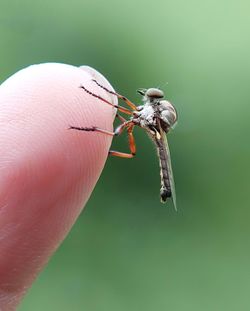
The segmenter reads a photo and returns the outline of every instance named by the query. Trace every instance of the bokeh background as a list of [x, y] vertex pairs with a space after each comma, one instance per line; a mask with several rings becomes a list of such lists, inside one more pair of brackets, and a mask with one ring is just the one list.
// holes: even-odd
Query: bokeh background
[[[0, 77], [2, 81], [18, 70], [31, 64], [51, 61], [79, 65], [85, 64], [93, 67], [105, 75], [116, 89], [139, 104], [140, 98], [134, 91], [140, 87], [160, 86], [175, 105], [179, 114], [179, 124], [169, 136], [177, 193], [178, 213], [171, 204], [163, 205], [159, 202], [159, 174], [157, 157], [152, 143], [140, 129], [135, 130], [138, 149], [137, 158], [130, 160], [110, 158], [88, 204], [67, 238], [41, 274], [19, 308], [22, 311], [59, 310], [120, 311], [183, 310], [202, 311], [221, 310], [250, 310], [250, 227], [249, 180], [250, 146], [249, 142], [250, 92], [249, 82], [250, 74], [250, 2], [242, 0], [186, 1], [182, 0], [126, 1], [108, 0], [104, 1], [84, 0], [60, 1], [36, 0], [10, 1], [0, 0]], [[118, 150], [127, 150], [127, 139], [125, 135], [113, 142]]]

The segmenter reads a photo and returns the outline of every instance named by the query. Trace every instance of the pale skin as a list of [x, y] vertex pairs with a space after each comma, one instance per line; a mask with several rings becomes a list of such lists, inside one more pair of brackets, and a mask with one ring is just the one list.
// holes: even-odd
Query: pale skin
[[0, 244], [0, 311], [14, 310], [38, 274], [68, 233], [87, 201], [100, 175], [105, 163], [113, 136], [97, 133], [93, 134], [68, 130], [69, 125], [83, 126], [92, 126], [97, 124], [101, 128], [112, 132], [115, 110], [112, 106], [104, 104], [82, 90], [79, 86], [84, 85], [110, 102], [117, 105], [117, 98], [109, 94], [93, 83], [91, 79], [96, 79], [109, 89], [114, 90], [105, 78], [91, 68], [87, 67], [80, 68], [68, 65], [51, 63], [33, 66], [25, 69], [12, 76], [0, 86]]

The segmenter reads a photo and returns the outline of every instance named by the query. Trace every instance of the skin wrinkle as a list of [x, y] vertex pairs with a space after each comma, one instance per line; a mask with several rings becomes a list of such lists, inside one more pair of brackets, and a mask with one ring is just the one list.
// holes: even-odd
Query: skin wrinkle
[[115, 98], [93, 84], [91, 80], [94, 77], [108, 88], [112, 89], [106, 79], [89, 67], [78, 68], [73, 66], [61, 64], [43, 64], [29, 67], [19, 72], [10, 78], [0, 86], [0, 166], [1, 170], [0, 179], [0, 310], [6, 311], [13, 310], [20, 299], [30, 286], [34, 279], [67, 234], [89, 197], [99, 177], [104, 165], [112, 139], [104, 135], [67, 130], [69, 125], [95, 125], [112, 130], [112, 125], [114, 114], [113, 108], [86, 94], [79, 86], [83, 84], [110, 101], [117, 103]]

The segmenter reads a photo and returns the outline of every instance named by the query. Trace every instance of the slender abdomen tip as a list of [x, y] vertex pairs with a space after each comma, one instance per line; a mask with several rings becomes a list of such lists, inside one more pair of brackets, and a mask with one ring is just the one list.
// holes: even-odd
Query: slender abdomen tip
[[161, 199], [161, 200], [163, 203], [167, 201], [167, 198], [170, 198], [172, 196], [171, 191], [172, 190], [165, 189], [161, 189], [160, 193]]

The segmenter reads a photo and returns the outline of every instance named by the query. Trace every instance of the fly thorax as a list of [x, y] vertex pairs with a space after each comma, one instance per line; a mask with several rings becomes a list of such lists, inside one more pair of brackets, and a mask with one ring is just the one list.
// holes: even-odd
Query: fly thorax
[[161, 120], [169, 127], [171, 127], [176, 123], [177, 119], [177, 114], [175, 109], [171, 103], [165, 100], [161, 100], [158, 104], [158, 109], [160, 116]]
[[146, 127], [150, 125], [155, 125], [154, 115], [155, 113], [154, 109], [150, 103], [146, 103], [137, 114], [139, 119], [140, 119], [140, 124], [142, 127]]

